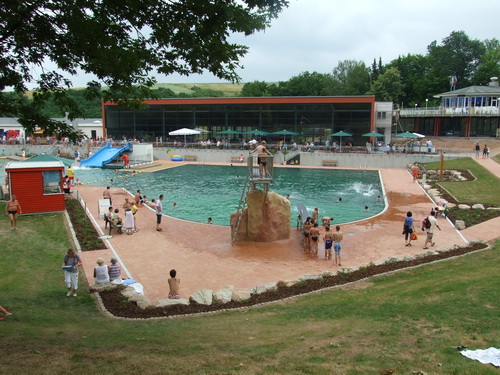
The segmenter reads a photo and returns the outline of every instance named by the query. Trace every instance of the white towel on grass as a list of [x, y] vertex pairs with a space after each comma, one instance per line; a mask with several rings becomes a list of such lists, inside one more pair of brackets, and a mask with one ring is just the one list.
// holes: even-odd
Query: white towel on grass
[[491, 347], [484, 350], [465, 350], [461, 351], [461, 354], [467, 357], [472, 359], [477, 360], [484, 364], [492, 364], [497, 367], [500, 367], [500, 349]]

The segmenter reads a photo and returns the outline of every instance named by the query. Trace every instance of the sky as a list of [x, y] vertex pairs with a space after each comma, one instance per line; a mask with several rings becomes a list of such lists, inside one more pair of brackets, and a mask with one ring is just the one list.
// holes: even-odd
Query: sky
[[[306, 71], [324, 73], [331, 73], [340, 61], [348, 60], [362, 61], [370, 67], [374, 59], [387, 63], [401, 55], [414, 54], [426, 54], [428, 45], [435, 40], [439, 43], [454, 31], [463, 31], [472, 39], [482, 40], [495, 38], [500, 40], [500, 30], [498, 19], [500, 12], [500, 0], [488, 0], [480, 2], [468, 0], [423, 0], [417, 1], [395, 0], [290, 0], [290, 5], [272, 23], [270, 28], [247, 37], [236, 35], [230, 40], [249, 46], [249, 52], [241, 61], [244, 68], [237, 71], [243, 83], [255, 81], [275, 82], [288, 80], [292, 77]], [[208, 73], [201, 75], [184, 76], [178, 75], [154, 75], [159, 83], [211, 83], [224, 82]], [[86, 76], [73, 77], [74, 87], [85, 86]]]

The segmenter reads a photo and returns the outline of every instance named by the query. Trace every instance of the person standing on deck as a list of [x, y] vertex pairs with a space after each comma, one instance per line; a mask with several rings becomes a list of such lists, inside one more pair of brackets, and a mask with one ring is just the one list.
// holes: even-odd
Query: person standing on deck
[[267, 178], [268, 177], [267, 166], [267, 160], [268, 156], [273, 155], [268, 151], [266, 147], [266, 142], [262, 141], [260, 145], [259, 145], [253, 150], [249, 152], [252, 153], [258, 152], [258, 161], [260, 178], [262, 179], [263, 177]]

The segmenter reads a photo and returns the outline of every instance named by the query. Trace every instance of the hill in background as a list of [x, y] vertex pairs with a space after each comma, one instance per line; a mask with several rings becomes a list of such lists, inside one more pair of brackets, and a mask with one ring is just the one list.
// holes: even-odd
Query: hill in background
[[202, 89], [219, 91], [222, 92], [224, 97], [230, 97], [239, 96], [243, 87], [243, 83], [238, 84], [226, 83], [159, 83], [154, 86], [154, 88], [163, 88], [172, 90], [175, 94], [179, 94], [194, 95], [195, 91], [191, 88], [196, 87]]

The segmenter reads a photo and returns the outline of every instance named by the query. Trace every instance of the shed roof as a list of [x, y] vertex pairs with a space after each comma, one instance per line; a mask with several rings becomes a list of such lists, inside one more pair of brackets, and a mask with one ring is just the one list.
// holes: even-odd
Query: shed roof
[[64, 164], [62, 162], [58, 161], [36, 162], [30, 162], [26, 161], [22, 162], [18, 161], [13, 161], [8, 163], [5, 167], [6, 171], [10, 169], [35, 169], [58, 168], [64, 168]]

